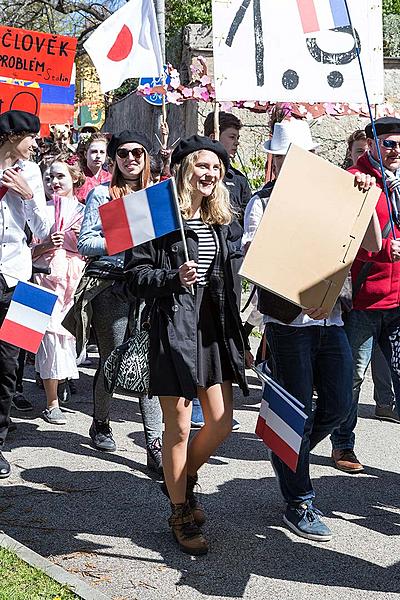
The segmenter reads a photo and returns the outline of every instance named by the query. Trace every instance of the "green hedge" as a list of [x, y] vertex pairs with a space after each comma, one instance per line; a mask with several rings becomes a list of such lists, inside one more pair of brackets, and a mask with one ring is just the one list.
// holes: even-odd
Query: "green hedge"
[[[400, 57], [400, 15], [389, 14], [391, 15], [385, 15], [383, 19], [384, 54], [387, 57]], [[396, 0], [397, 3], [400, 3], [400, 0]]]

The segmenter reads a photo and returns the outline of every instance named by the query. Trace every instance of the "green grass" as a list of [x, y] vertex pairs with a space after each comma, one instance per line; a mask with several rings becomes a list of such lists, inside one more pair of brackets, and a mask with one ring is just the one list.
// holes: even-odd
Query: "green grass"
[[50, 578], [41, 571], [32, 567], [22, 560], [14, 553], [4, 548], [0, 548], [0, 600], [79, 600], [79, 597], [75, 594], [66, 586], [61, 585]]

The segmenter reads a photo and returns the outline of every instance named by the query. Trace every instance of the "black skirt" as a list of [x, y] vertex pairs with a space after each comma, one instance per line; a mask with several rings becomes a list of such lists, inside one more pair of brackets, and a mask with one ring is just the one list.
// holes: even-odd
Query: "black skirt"
[[204, 287], [198, 286], [196, 292], [197, 337], [197, 385], [203, 388], [207, 388], [225, 381], [232, 381], [235, 379], [223, 337], [222, 325], [219, 316], [218, 308], [214, 304], [208, 287]]

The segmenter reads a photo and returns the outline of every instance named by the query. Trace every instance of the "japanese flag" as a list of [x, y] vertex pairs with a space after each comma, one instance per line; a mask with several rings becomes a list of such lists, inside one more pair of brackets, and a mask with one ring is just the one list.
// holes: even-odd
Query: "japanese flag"
[[84, 47], [95, 65], [100, 80], [102, 91], [106, 92], [118, 88], [127, 78], [140, 77], [159, 77], [163, 71], [163, 62], [155, 12], [153, 0], [131, 0], [98, 27], [85, 43]]

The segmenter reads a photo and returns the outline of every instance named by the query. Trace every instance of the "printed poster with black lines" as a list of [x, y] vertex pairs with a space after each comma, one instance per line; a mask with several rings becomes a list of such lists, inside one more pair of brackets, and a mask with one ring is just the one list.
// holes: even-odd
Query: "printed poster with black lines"
[[351, 23], [343, 0], [213, 0], [213, 25], [214, 75], [217, 100], [222, 101], [319, 102], [333, 102], [366, 103], [357, 55], [357, 43], [359, 48], [371, 103], [383, 103], [384, 76], [383, 63], [382, 0], [347, 0]]

